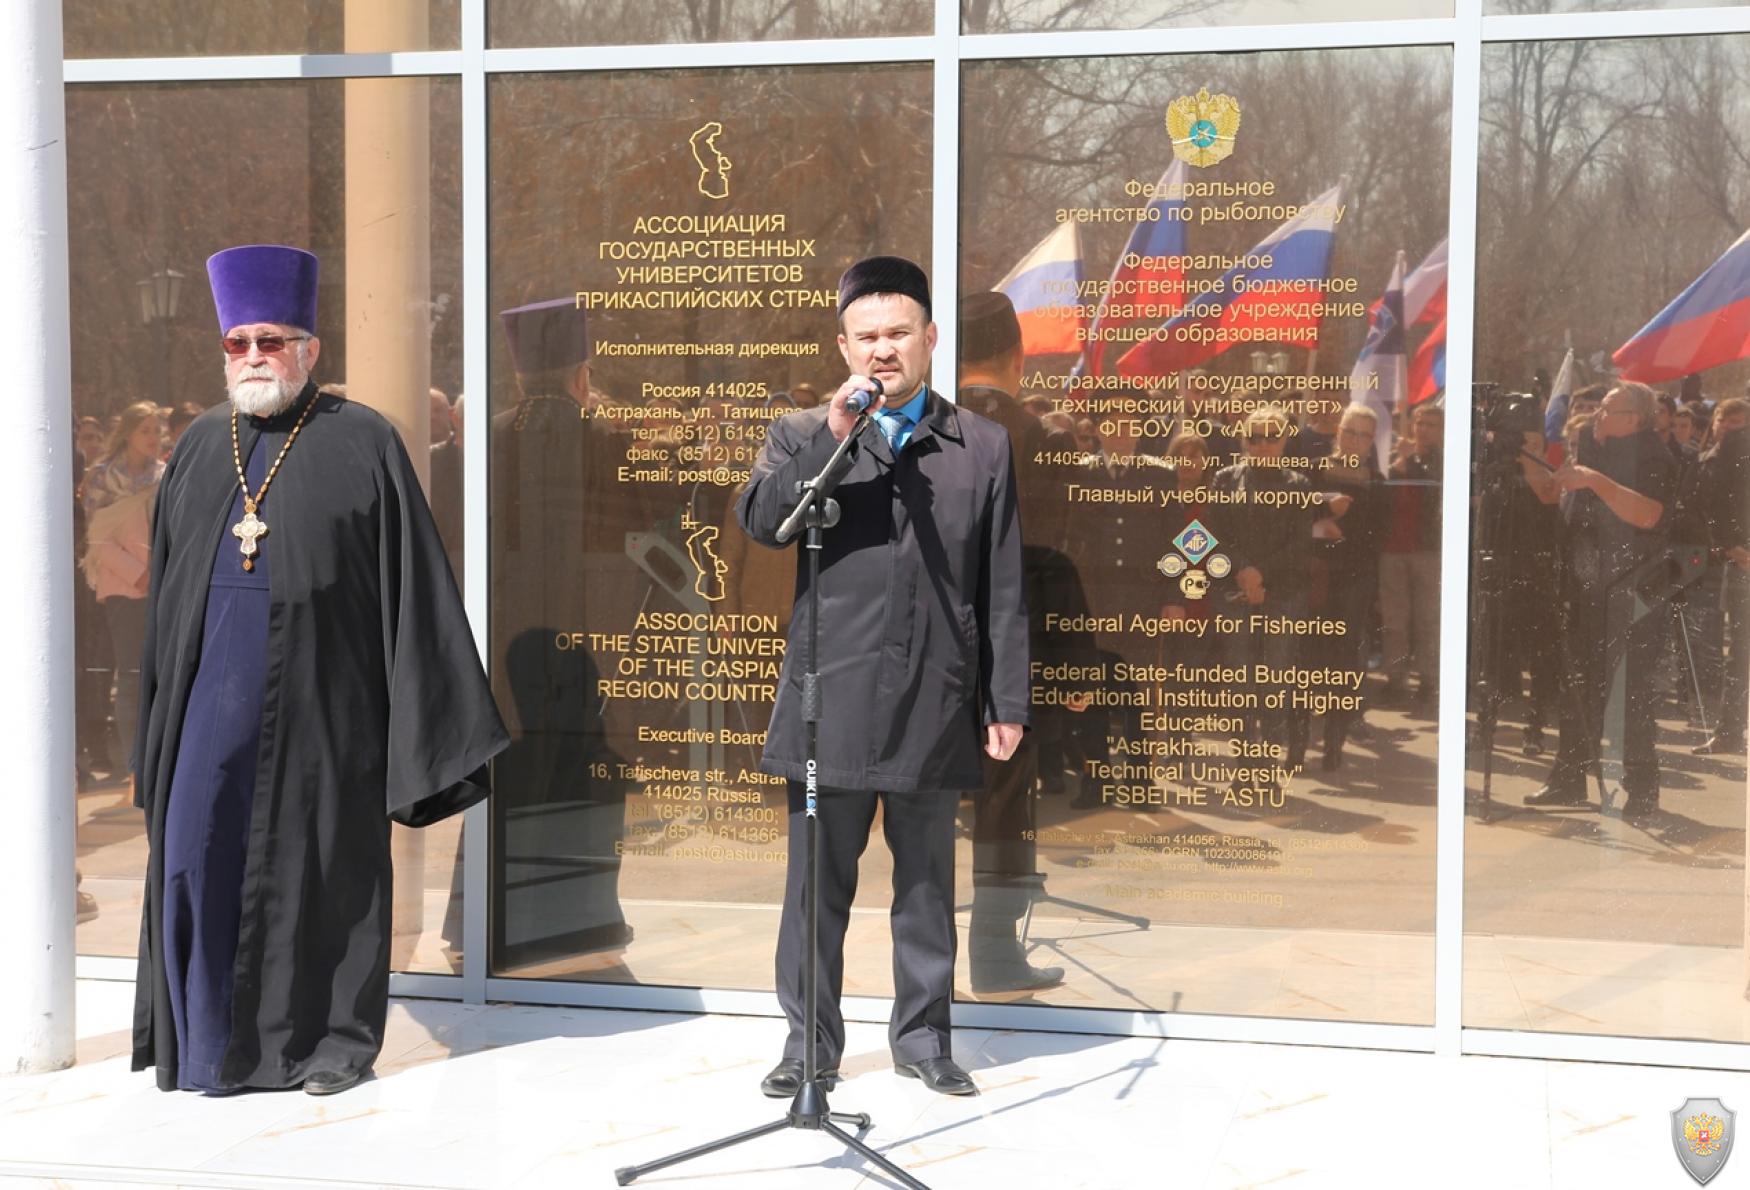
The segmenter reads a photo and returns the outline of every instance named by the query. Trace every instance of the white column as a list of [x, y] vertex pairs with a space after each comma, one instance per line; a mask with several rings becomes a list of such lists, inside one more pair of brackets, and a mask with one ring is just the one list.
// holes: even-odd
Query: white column
[[64, 1068], [74, 1060], [75, 760], [73, 730], [73, 576], [67, 188], [60, 0], [0, 4], [0, 92], [0, 259], [6, 261], [6, 284], [0, 287], [0, 319], [7, 341], [7, 392], [0, 404], [0, 510], [4, 510], [6, 582], [0, 585], [0, 675], [0, 721], [6, 724], [7, 787], [0, 794], [0, 961], [0, 1075]]
[[[346, 80], [345, 139], [347, 356], [345, 380], [348, 398], [370, 405], [390, 420], [402, 436], [421, 482], [429, 484], [430, 290], [430, 231], [429, 80], [409, 77]], [[345, 9], [345, 45], [348, 52], [387, 52], [422, 48], [428, 36], [427, 0], [350, 0]], [[392, 834], [394, 881], [392, 969], [407, 970], [424, 927], [424, 834], [396, 826]]]

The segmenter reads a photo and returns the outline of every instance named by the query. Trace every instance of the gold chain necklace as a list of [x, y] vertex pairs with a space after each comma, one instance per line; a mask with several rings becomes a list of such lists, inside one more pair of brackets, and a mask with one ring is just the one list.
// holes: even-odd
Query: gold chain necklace
[[311, 395], [258, 490], [251, 497], [240, 451], [238, 429], [238, 411], [233, 407], [231, 414], [231, 433], [234, 463], [244, 499], [245, 516], [231, 530], [233, 536], [239, 539], [243, 570], [250, 573], [254, 568], [254, 559], [259, 549], [258, 540], [268, 533], [268, 525], [257, 516], [257, 511], [267, 491], [315, 403], [315, 395]]

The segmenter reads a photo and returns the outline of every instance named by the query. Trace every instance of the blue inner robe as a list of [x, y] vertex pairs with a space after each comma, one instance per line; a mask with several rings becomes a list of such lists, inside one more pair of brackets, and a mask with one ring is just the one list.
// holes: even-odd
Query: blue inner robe
[[[218, 1074], [232, 1034], [233, 978], [264, 695], [270, 600], [268, 559], [274, 551], [271, 531], [261, 540], [253, 571], [244, 572], [238, 539], [228, 529], [244, 517], [242, 492], [238, 489], [212, 565], [198, 668], [190, 692], [171, 785], [164, 837], [164, 896], [162, 934], [170, 1000], [180, 1058], [178, 1084], [183, 1090], [228, 1091]], [[246, 468], [250, 490], [258, 490], [267, 469], [264, 436], [258, 436]], [[272, 526], [271, 493], [258, 514]]]

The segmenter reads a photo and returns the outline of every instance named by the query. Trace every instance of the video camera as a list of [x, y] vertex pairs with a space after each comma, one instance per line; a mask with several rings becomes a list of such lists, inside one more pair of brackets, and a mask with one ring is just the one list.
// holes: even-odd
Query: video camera
[[1497, 383], [1481, 382], [1473, 385], [1473, 407], [1476, 411], [1480, 431], [1476, 446], [1477, 466], [1486, 473], [1517, 472], [1524, 447], [1524, 438], [1527, 433], [1536, 433], [1541, 440], [1544, 428], [1543, 413], [1537, 396], [1523, 392], [1503, 392]]

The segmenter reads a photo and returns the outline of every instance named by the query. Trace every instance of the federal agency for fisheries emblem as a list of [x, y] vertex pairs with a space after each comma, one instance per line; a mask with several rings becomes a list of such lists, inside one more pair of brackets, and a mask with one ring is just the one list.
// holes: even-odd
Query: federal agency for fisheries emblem
[[[1208, 592], [1210, 577], [1223, 578], [1231, 571], [1231, 564], [1225, 555], [1211, 553], [1219, 541], [1195, 518], [1172, 541], [1178, 553], [1168, 552], [1157, 561], [1156, 568], [1168, 578], [1180, 578], [1180, 590], [1188, 599], [1197, 600], [1205, 598]], [[1206, 559], [1207, 563], [1204, 569], [1195, 568]]]
[[1691, 1098], [1671, 1113], [1673, 1143], [1679, 1160], [1685, 1170], [1700, 1185], [1706, 1185], [1723, 1167], [1731, 1152], [1735, 1133], [1735, 1113], [1718, 1099], [1695, 1099]]
[[1227, 95], [1212, 96], [1205, 87], [1194, 96], [1184, 96], [1173, 101], [1166, 110], [1165, 123], [1175, 155], [1195, 167], [1208, 167], [1226, 159], [1233, 151], [1242, 113], [1237, 100]]

